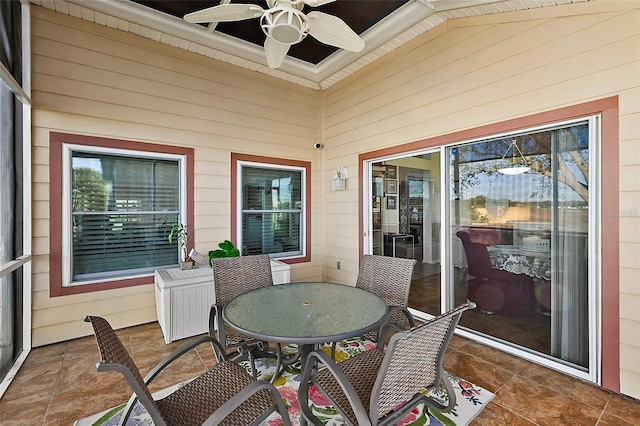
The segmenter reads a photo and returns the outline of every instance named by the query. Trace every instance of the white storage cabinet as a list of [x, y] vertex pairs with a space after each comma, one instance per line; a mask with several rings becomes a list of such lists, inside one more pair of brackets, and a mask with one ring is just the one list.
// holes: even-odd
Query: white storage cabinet
[[[183, 270], [176, 268], [155, 271], [155, 291], [157, 315], [166, 343], [208, 332], [208, 322], [210, 309], [215, 301], [215, 289], [212, 270], [209, 266], [198, 266], [191, 269]], [[290, 283], [290, 266], [280, 261], [271, 260], [271, 265], [274, 284]]]

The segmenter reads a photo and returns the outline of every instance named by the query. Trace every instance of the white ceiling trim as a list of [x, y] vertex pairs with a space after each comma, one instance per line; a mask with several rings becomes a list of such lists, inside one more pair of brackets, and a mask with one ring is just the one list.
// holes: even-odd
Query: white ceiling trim
[[589, 0], [413, 0], [408, 3], [361, 35], [367, 47], [357, 53], [339, 50], [316, 66], [288, 56], [279, 69], [272, 69], [267, 67], [263, 47], [223, 34], [211, 32], [208, 28], [188, 23], [181, 19], [161, 13], [128, 0], [29, 0], [33, 4], [98, 24], [130, 33], [168, 45], [317, 90], [324, 90], [397, 48], [449, 19], [508, 12], [585, 1]]

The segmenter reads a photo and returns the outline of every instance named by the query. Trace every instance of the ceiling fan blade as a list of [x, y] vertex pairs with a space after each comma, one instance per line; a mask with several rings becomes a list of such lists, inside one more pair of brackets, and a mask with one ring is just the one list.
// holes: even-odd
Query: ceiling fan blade
[[264, 9], [257, 5], [247, 4], [223, 4], [184, 15], [184, 20], [191, 23], [227, 22], [232, 21], [236, 21], [256, 18], [262, 15]]
[[267, 64], [270, 68], [277, 68], [281, 65], [289, 50], [290, 46], [291, 45], [279, 43], [270, 37], [267, 37], [264, 44], [265, 52], [266, 56]]
[[358, 52], [364, 48], [365, 44], [363, 40], [341, 19], [335, 16], [320, 12], [315, 11], [307, 14], [310, 27], [309, 34], [322, 43], [351, 51]]
[[304, 3], [312, 7], [316, 7], [324, 5], [335, 1], [337, 0], [304, 0]]

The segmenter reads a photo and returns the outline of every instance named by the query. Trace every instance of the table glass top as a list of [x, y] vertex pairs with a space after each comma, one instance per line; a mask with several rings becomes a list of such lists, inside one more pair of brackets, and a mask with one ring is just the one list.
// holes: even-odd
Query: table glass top
[[377, 296], [364, 290], [346, 285], [326, 283], [290, 283], [261, 288], [242, 294], [227, 304], [223, 312], [224, 320], [234, 328], [250, 336], [274, 342], [306, 344], [338, 340], [363, 334], [380, 326], [386, 317], [387, 307], [384, 301]]

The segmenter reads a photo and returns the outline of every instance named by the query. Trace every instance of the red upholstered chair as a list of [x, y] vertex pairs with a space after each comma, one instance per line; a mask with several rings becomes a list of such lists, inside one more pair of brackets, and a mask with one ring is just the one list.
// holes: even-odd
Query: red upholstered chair
[[526, 275], [513, 273], [492, 268], [487, 246], [501, 243], [498, 231], [494, 229], [486, 228], [475, 230], [471, 228], [467, 231], [459, 231], [455, 234], [461, 239], [467, 259], [468, 267], [468, 299], [475, 302], [481, 310], [485, 312], [512, 315], [529, 315], [533, 313], [535, 300], [533, 279]]

